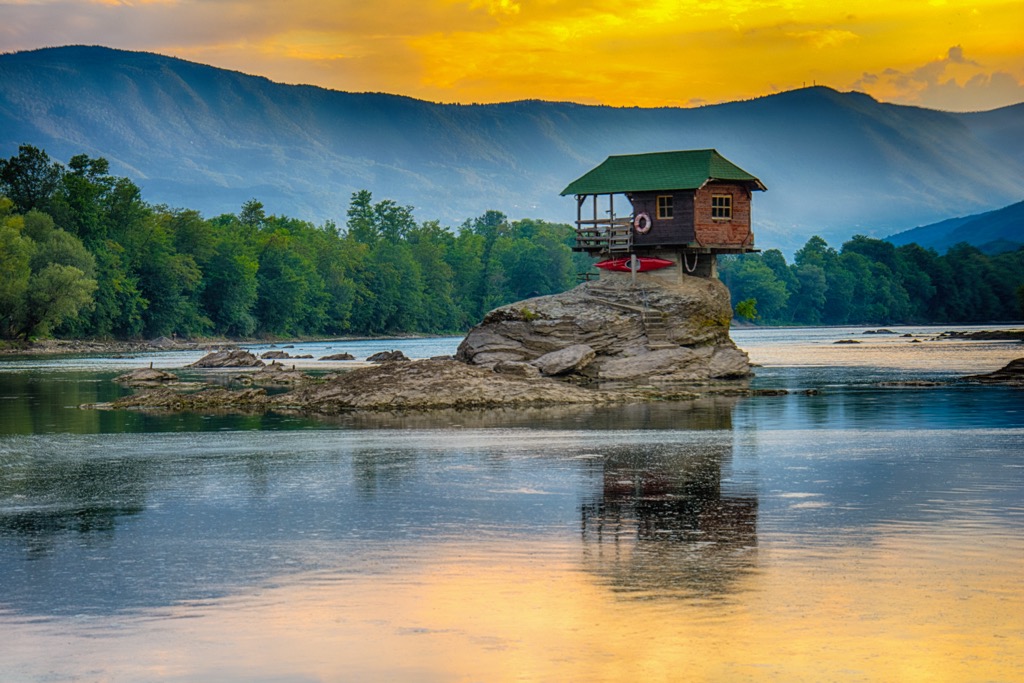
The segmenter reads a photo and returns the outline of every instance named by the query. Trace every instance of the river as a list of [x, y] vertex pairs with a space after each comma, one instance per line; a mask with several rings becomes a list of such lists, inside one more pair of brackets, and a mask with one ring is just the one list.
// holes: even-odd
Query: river
[[[165, 352], [120, 358], [26, 357], [0, 363], [0, 681], [1021, 681], [1024, 677], [1024, 398], [1021, 389], [953, 383], [934, 386], [880, 386], [879, 382], [948, 381], [967, 373], [992, 371], [1024, 353], [1018, 342], [932, 341], [936, 329], [917, 327], [864, 336], [864, 328], [742, 329], [732, 335], [759, 366], [753, 386], [790, 390], [783, 396], [723, 397], [640, 405], [345, 416], [325, 419], [287, 415], [170, 415], [78, 409], [124, 393], [110, 378], [133, 366], [179, 368], [200, 353]], [[453, 352], [458, 338], [296, 344], [292, 354], [350, 351], [358, 357], [395, 347], [417, 358]]]

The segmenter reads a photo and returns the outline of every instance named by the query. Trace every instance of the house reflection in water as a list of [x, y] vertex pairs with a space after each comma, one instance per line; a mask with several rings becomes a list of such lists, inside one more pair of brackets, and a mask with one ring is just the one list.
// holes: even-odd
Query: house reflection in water
[[676, 443], [662, 448], [648, 446], [609, 454], [604, 461], [603, 489], [581, 505], [584, 567], [605, 578], [614, 590], [639, 598], [674, 596], [692, 599], [717, 599], [737, 590], [742, 577], [756, 568], [758, 498], [754, 487], [723, 480], [731, 466], [732, 446], [717, 439], [683, 445]]

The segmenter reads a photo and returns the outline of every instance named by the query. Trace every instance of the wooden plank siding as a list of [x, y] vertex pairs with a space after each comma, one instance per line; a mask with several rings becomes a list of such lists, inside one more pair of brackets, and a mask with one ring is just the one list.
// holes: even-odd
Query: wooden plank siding
[[[754, 239], [751, 228], [751, 192], [748, 186], [738, 183], [710, 182], [696, 190], [683, 190], [636, 192], [625, 194], [633, 208], [631, 216], [619, 215], [614, 219], [599, 215], [595, 196], [593, 218], [584, 218], [590, 203], [588, 196], [581, 201], [577, 219], [577, 239], [574, 250], [601, 253], [624, 250], [612, 247], [610, 238], [621, 233], [626, 226], [632, 226], [632, 218], [644, 212], [650, 216], [651, 228], [645, 235], [632, 230], [632, 242], [624, 249], [642, 252], [660, 248], [683, 249], [699, 252], [742, 253], [753, 249]], [[727, 219], [712, 217], [712, 197], [724, 195], [730, 197], [730, 215]], [[667, 195], [673, 197], [673, 216], [669, 219], [658, 219], [657, 197]], [[619, 204], [620, 212], [626, 208]]]
[[[645, 212], [651, 217], [651, 230], [644, 235], [634, 232], [633, 242], [636, 247], [684, 246], [695, 240], [694, 219], [694, 191], [677, 190], [654, 192], [634, 193], [628, 196], [634, 208], [633, 216]], [[673, 217], [669, 219], [659, 219], [657, 209], [657, 196], [671, 195], [673, 199]]]

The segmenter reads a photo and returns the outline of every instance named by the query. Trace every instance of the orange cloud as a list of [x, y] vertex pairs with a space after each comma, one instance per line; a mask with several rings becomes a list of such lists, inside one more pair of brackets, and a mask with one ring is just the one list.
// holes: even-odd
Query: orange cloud
[[[815, 82], [843, 89], [858, 87], [882, 99], [955, 109], [979, 109], [1020, 101], [1024, 69], [1024, 49], [1019, 40], [1024, 24], [1018, 1], [1003, 0], [941, 0], [913, 5], [874, 1], [859, 3], [855, 14], [822, 0], [791, 0], [698, 2], [694, 0], [446, 0], [314, 1], [287, 5], [271, 0], [203, 2], [199, 0], [69, 0], [26, 2], [6, 0], [5, 21], [0, 27], [0, 51], [79, 43], [155, 51], [266, 76], [284, 82], [313, 83], [336, 89], [386, 91], [437, 101], [488, 102], [533, 98], [643, 106], [686, 105], [751, 97]], [[956, 63], [947, 51], [954, 44], [971, 58]]]

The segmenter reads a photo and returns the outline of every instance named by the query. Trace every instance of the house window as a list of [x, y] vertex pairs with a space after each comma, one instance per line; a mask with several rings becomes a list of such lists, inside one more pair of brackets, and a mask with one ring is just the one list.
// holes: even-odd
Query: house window
[[662, 195], [657, 197], [657, 219], [673, 219], [673, 195]]
[[725, 220], [731, 219], [731, 195], [713, 195], [711, 199], [711, 215], [712, 219]]

